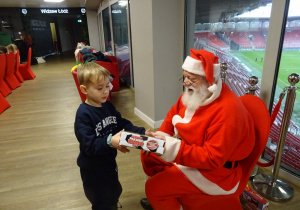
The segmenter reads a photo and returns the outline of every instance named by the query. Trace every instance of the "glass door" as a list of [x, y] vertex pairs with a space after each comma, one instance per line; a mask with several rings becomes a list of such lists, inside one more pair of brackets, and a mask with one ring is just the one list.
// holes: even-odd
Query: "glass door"
[[112, 56], [113, 55], [112, 48], [112, 43], [110, 27], [110, 22], [109, 9], [108, 7], [102, 11], [103, 30], [104, 34], [105, 51], [105, 52], [109, 52]]
[[[261, 1], [259, 4], [256, 0], [242, 1], [238, 4], [228, 1], [223, 1], [213, 0], [209, 1], [203, 0], [197, 0], [195, 1], [187, 1], [187, 40], [186, 55], [189, 55], [189, 48], [200, 49], [205, 49], [214, 53], [219, 57], [219, 62], [224, 62], [228, 64], [227, 75], [227, 83], [231, 90], [239, 96], [246, 94], [249, 84], [249, 76], [256, 76], [261, 81], [267, 42], [272, 5], [272, 0]], [[274, 82], [274, 97], [271, 102], [273, 109], [278, 102], [280, 94], [285, 87], [290, 85], [288, 81], [288, 76], [293, 73], [300, 73], [299, 67], [300, 65], [300, 14], [299, 10], [300, 0], [290, 0], [287, 20], [285, 26], [282, 30], [284, 37], [282, 45], [282, 51], [278, 54], [280, 61], [279, 69], [277, 73], [277, 77]], [[287, 136], [283, 155], [281, 163], [284, 168], [295, 175], [300, 176], [300, 93], [297, 89], [295, 103], [291, 121]], [[283, 114], [285, 98], [277, 117], [271, 129], [269, 141], [262, 158], [272, 159], [276, 150]], [[260, 93], [259, 86], [256, 95]], [[295, 86], [300, 87], [300, 82]], [[267, 78], [271, 80], [274, 78]]]
[[126, 0], [121, 0], [111, 6], [112, 25], [114, 45], [115, 49], [115, 53], [116, 59], [119, 65], [119, 70], [120, 82], [122, 82], [126, 85], [130, 86], [132, 82], [131, 82], [130, 59], [130, 49], [128, 35], [128, 24], [127, 19], [128, 5], [128, 1]]

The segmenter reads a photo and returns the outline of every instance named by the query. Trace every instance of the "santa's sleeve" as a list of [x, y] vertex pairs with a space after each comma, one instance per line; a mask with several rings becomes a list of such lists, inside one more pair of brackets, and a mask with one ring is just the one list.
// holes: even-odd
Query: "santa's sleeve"
[[181, 140], [177, 139], [172, 137], [166, 136], [166, 140], [164, 153], [161, 155], [159, 157], [167, 162], [173, 162], [175, 159], [179, 151], [181, 144]]
[[[194, 144], [190, 145], [185, 142], [175, 138], [170, 137], [166, 137], [165, 149], [163, 155], [159, 156], [162, 159], [167, 162], [174, 162], [178, 164], [190, 167], [197, 168], [211, 169], [216, 168], [225, 163], [224, 161], [228, 159], [228, 150], [224, 149], [226, 148], [224, 144], [227, 139], [225, 141], [226, 134], [222, 131], [226, 131], [222, 127], [218, 127], [218, 129], [214, 129], [214, 135], [208, 135], [210, 136], [209, 140], [205, 142], [203, 146], [201, 146]], [[229, 146], [231, 144], [225, 144]]]
[[166, 142], [164, 154], [159, 157], [168, 162], [174, 162], [178, 164], [194, 168], [200, 168], [210, 170], [221, 167], [224, 165], [227, 160], [231, 161], [240, 160], [246, 157], [252, 151], [254, 144], [254, 139], [255, 137], [250, 125], [247, 128], [247, 125], [243, 125], [245, 129], [239, 129], [235, 126], [226, 124], [226, 126], [219, 124], [210, 128], [207, 132], [207, 140], [202, 146], [196, 145], [190, 145], [183, 141], [170, 137], [166, 137]]

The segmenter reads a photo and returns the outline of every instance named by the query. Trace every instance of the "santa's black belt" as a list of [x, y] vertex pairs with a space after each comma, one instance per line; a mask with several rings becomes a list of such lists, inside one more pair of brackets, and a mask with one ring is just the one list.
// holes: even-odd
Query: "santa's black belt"
[[[231, 169], [233, 164], [233, 162], [229, 161], [228, 161], [222, 166], [228, 169]], [[236, 168], [238, 164], [237, 160], [236, 162], [235, 160], [233, 168]]]

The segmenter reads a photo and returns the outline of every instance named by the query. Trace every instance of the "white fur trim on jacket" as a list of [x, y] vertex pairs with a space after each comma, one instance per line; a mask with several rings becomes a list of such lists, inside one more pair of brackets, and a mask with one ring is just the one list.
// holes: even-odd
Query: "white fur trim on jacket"
[[186, 124], [190, 122], [196, 110], [195, 109], [187, 108], [185, 112], [185, 114], [184, 118], [182, 118], [178, 115], [174, 115], [172, 119], [172, 123], [174, 126], [174, 131], [177, 136], [178, 132], [175, 126], [178, 123], [184, 123]]
[[175, 164], [185, 175], [194, 185], [204, 192], [210, 195], [226, 195], [233, 194], [237, 189], [239, 185], [239, 181], [231, 190], [227, 191], [221, 188], [221, 187], [207, 179], [200, 173], [198, 169], [194, 168], [192, 168], [176, 164]]
[[[190, 122], [196, 110], [187, 107], [186, 112], [185, 110], [185, 115], [182, 119], [179, 115], [174, 115], [172, 119], [172, 123], [174, 127], [174, 130], [175, 134], [178, 134], [178, 132], [175, 126], [178, 123], [182, 123], [186, 124]], [[214, 88], [211, 96], [207, 99], [203, 101], [200, 105], [200, 106], [204, 106], [209, 104], [215, 100], [217, 98], [218, 98], [221, 92], [222, 88], [222, 80], [219, 78], [217, 82], [217, 84], [213, 84], [215, 85], [210, 87]]]
[[[187, 56], [182, 66], [182, 69], [187, 71], [191, 73], [203, 76], [206, 76], [206, 74], [202, 64], [202, 61], [195, 59], [190, 56]], [[220, 64], [213, 64], [214, 77], [220, 75]]]
[[212, 94], [209, 99], [204, 100], [202, 104], [200, 105], [203, 106], [207, 105], [209, 104], [215, 100], [215, 99], [219, 97], [222, 89], [222, 81], [220, 77], [217, 81], [217, 83], [212, 85], [213, 86], [208, 87], [208, 89]]
[[161, 155], [159, 157], [167, 162], [173, 162], [175, 159], [177, 155], [180, 148], [181, 142], [181, 140], [177, 139], [172, 137], [166, 136], [166, 140], [164, 153]]

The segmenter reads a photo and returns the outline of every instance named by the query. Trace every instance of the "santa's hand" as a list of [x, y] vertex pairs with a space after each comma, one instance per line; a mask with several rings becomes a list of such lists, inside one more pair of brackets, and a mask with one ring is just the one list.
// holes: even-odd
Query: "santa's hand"
[[154, 137], [159, 139], [166, 140], [165, 136], [155, 133], [153, 133], [153, 135]]

